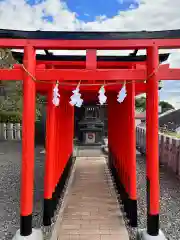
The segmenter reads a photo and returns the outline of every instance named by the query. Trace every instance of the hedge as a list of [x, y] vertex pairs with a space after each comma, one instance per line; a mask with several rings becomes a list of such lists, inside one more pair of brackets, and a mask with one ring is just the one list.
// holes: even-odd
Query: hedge
[[[0, 111], [0, 122], [3, 123], [21, 123], [22, 121], [22, 114], [18, 112], [12, 111]], [[42, 121], [42, 116], [40, 112], [41, 111], [36, 110], [36, 121]]]
[[22, 119], [22, 115], [20, 113], [16, 112], [5, 111], [1, 111], [0, 114], [0, 122], [5, 123], [21, 123]]

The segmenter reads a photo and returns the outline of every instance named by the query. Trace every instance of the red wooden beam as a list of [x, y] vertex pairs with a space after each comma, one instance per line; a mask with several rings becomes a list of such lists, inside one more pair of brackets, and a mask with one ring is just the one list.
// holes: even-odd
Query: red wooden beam
[[[89, 49], [87, 50], [86, 51], [86, 69], [89, 70], [96, 70], [97, 66], [97, 59], [96, 50], [94, 49]], [[93, 78], [92, 83], [95, 83], [95, 79], [94, 80]]]
[[[103, 69], [105, 70], [99, 69], [94, 70], [78, 69], [45, 69], [36, 69], [36, 78], [39, 80], [43, 80], [50, 81], [54, 80], [65, 81], [73, 81], [86, 80], [84, 81], [90, 80], [103, 81], [103, 83], [105, 79], [107, 81], [118, 80], [145, 80], [146, 78], [146, 70], [142, 69]], [[166, 65], [162, 65], [159, 69], [159, 79], [162, 80], [180, 80], [180, 69], [168, 69]], [[22, 80], [24, 70], [22, 69], [0, 69], [0, 78], [4, 80]]]
[[45, 81], [62, 79], [62, 81], [66, 80], [67, 81], [71, 81], [76, 80], [74, 81], [87, 80], [91, 81], [94, 80], [104, 81], [111, 80], [145, 80], [146, 78], [146, 71], [142, 69], [98, 69], [94, 70], [78, 69], [49, 69], [43, 70], [39, 69], [37, 70], [36, 71], [36, 78], [39, 80], [47, 80]]
[[176, 68], [172, 69], [164, 68], [162, 71], [161, 69], [158, 75], [159, 79], [162, 80], [180, 80], [180, 69], [174, 69]]
[[[40, 69], [36, 70], [36, 78], [40, 80], [55, 80], [62, 79], [62, 81], [72, 81], [87, 80], [91, 81], [94, 80], [99, 81], [126, 80], [145, 80], [147, 75], [146, 74], [146, 70], [144, 69], [97, 69], [93, 70], [81, 69], [50, 69], [42, 70], [44, 69]], [[159, 79], [162, 80], [172, 80], [177, 78], [178, 79], [180, 75], [180, 69], [176, 69], [175, 71], [171, 69], [168, 70], [168, 65], [161, 65], [159, 69]]]
[[[65, 81], [77, 81], [81, 80], [85, 81], [90, 80], [103, 81], [104, 83], [104, 80], [112, 82], [114, 80], [145, 80], [146, 78], [146, 70], [144, 69], [98, 69], [94, 70], [78, 69], [40, 69], [36, 68], [36, 78], [39, 80], [43, 80], [50, 81], [54, 80]], [[161, 65], [159, 69], [159, 79], [162, 80], [180, 80], [180, 69], [168, 69], [168, 65]], [[24, 70], [19, 68], [21, 67], [19, 65], [17, 69], [0, 69], [0, 79], [7, 80], [22, 80], [23, 78], [23, 74]]]
[[147, 48], [147, 47], [156, 45], [160, 48], [179, 48], [180, 46], [180, 39], [133, 39], [129, 40], [125, 39], [126, 40], [28, 40], [29, 44], [31, 44], [37, 49], [58, 49], [79, 50], [94, 49], [107, 50], [130, 49], [139, 48], [137, 49], [142, 49]]
[[[146, 75], [146, 71], [142, 69], [141, 70], [127, 69], [122, 69], [120, 70], [116, 69], [112, 70], [104, 69], [105, 70], [100, 69], [96, 70], [76, 69], [44, 69], [36, 69], [36, 78], [39, 80], [53, 81], [51, 80], [67, 81], [94, 80], [94, 79], [99, 81], [110, 80], [110, 81], [115, 80], [133, 80], [131, 79], [138, 80], [136, 79], [144, 80]], [[0, 69], [0, 78], [4, 80], [22, 80], [24, 70], [22, 69]]]
[[[59, 69], [63, 69], [67, 67], [73, 70], [74, 68], [75, 70], [77, 66], [78, 69], [86, 69], [86, 62], [84, 61], [79, 61], [81, 62], [75, 61], [37, 61], [37, 69], [45, 69], [48, 65], [48, 68], [52, 69], [52, 68], [56, 67]], [[107, 62], [101, 61], [103, 62], [97, 62], [97, 68], [106, 67], [104, 68], [110, 69], [114, 69], [114, 67], [118, 69], [121, 68], [127, 69], [131, 69], [134, 65], [136, 67], [133, 69], [146, 69], [146, 62]], [[15, 69], [20, 69], [22, 68], [20, 64], [14, 64], [13, 67]], [[164, 64], [159, 68], [167, 69], [169, 68], [169, 64]]]
[[0, 69], [0, 80], [23, 80], [24, 73], [22, 72], [24, 72], [22, 68], [21, 70], [20, 68], [18, 69]]
[[96, 69], [97, 67], [97, 61], [96, 50], [94, 49], [88, 49], [86, 52], [86, 69]]
[[0, 41], [0, 48], [12, 48], [21, 49], [25, 47], [27, 44], [28, 46], [28, 43], [26, 39], [8, 39], [4, 38], [6, 39], [1, 38]]
[[[37, 65], [39, 65], [43, 64], [47, 66], [54, 66], [56, 68], [77, 68], [79, 69], [84, 68], [85, 70], [86, 66], [86, 61], [46, 61], [38, 60], [37, 63]], [[131, 67], [137, 65], [137, 62], [122, 62], [98, 61], [97, 64], [97, 68], [133, 68]], [[140, 65], [144, 66], [145, 64], [145, 62], [138, 62], [138, 65]]]
[[33, 40], [27, 39], [9, 39], [3, 38], [5, 39], [0, 39], [0, 47], [17, 48], [22, 48], [27, 45], [29, 45], [29, 44], [33, 46], [37, 49], [52, 49], [56, 50], [60, 49], [71, 50], [81, 50], [92, 49], [109, 50], [132, 49], [136, 48], [140, 49], [144, 49], [151, 46], [157, 46], [160, 48], [170, 49], [173, 48], [179, 48], [180, 46], [180, 39], [132, 39], [126, 40], [128, 39], [122, 40], [49, 40], [41, 39], [43, 40], [31, 39]]

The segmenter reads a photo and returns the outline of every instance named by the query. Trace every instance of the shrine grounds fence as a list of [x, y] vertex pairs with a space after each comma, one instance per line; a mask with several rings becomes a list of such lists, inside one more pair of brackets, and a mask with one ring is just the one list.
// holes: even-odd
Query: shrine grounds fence
[[[21, 141], [22, 137], [22, 124], [20, 123], [0, 123], [0, 141]], [[38, 122], [35, 122], [35, 142], [36, 146], [37, 144], [41, 145], [45, 145], [45, 131], [44, 127], [40, 121], [36, 121]]]
[[[173, 171], [176, 175], [180, 177], [180, 139], [173, 136], [169, 136], [163, 133], [160, 133], [159, 131], [159, 157], [160, 165], [167, 167]], [[136, 144], [138, 151], [142, 154], [146, 154], [146, 128], [137, 126], [136, 129]]]
[[0, 123], [0, 139], [1, 141], [8, 140], [13, 140], [20, 141], [22, 136], [22, 127], [20, 123]]
[[[160, 164], [166, 166], [173, 171], [176, 175], [180, 176], [180, 138], [178, 138], [174, 136], [169, 136], [164, 133], [159, 132], [159, 154]], [[0, 140], [3, 141], [21, 141], [22, 137], [22, 127], [20, 123], [0, 123]], [[142, 126], [137, 126], [136, 129], [136, 144], [138, 151], [142, 154], [146, 154], [146, 128]]]

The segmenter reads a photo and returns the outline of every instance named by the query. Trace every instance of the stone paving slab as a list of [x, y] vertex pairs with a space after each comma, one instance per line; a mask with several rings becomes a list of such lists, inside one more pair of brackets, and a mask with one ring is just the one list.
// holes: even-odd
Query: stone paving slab
[[105, 161], [105, 157], [78, 157], [76, 161], [75, 166], [74, 178], [70, 188], [68, 192], [66, 203], [64, 210], [62, 214], [62, 219], [60, 223], [59, 230], [59, 240], [74, 240], [78, 239], [87, 240], [115, 240], [119, 239], [124, 240], [129, 239], [127, 229], [126, 229], [122, 214], [119, 208], [114, 188], [111, 179], [110, 174]]

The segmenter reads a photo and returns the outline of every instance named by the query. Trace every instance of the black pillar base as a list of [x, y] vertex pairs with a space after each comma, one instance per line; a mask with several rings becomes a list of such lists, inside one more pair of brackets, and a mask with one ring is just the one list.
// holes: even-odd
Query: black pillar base
[[28, 236], [32, 234], [32, 213], [31, 215], [25, 216], [20, 216], [20, 235], [23, 236]]
[[55, 189], [55, 190], [52, 195], [53, 205], [53, 214], [54, 216], [54, 212], [56, 209], [58, 201], [57, 192], [57, 185]]
[[137, 227], [138, 223], [137, 222], [137, 200], [128, 199], [128, 215], [129, 223], [131, 227]]
[[53, 215], [53, 200], [52, 198], [50, 199], [44, 199], [44, 211], [43, 220], [43, 224], [44, 226], [48, 226], [51, 225], [51, 219]]
[[130, 226], [135, 227], [137, 227], [137, 201], [129, 198], [129, 194], [126, 191], [126, 190], [121, 181], [118, 173], [115, 166], [114, 165], [114, 160], [115, 158], [110, 150], [109, 151], [108, 166], [111, 172], [116, 190], [117, 190], [119, 204], [121, 204], [122, 203], [128, 219], [129, 219], [129, 222]]
[[[71, 156], [68, 161], [60, 178], [59, 179], [59, 180], [52, 195], [51, 203], [46, 203], [48, 202], [44, 200], [44, 218], [43, 220], [44, 226], [48, 226], [51, 225], [51, 218], [53, 217], [59, 203], [59, 199], [63, 197], [63, 190], [65, 189], [67, 181], [68, 181], [72, 167], [73, 163], [73, 157]], [[48, 209], [45, 209], [46, 208]]]
[[147, 233], [151, 236], [158, 236], [159, 234], [159, 214], [155, 215], [152, 215], [148, 214], [147, 219]]
[[151, 236], [158, 236], [159, 234], [159, 214], [153, 215], [154, 214], [150, 214], [150, 190], [151, 186], [150, 181], [148, 177], [148, 175], [146, 179], [147, 183], [146, 185], [147, 197], [147, 233]]

